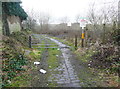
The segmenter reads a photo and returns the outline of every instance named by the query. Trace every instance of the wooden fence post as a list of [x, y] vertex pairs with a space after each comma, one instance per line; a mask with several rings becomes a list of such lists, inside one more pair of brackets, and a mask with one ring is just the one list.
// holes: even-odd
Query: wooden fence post
[[31, 44], [31, 40], [32, 40], [31, 36], [29, 36], [29, 48], [32, 48]]
[[75, 35], [75, 49], [77, 49], [77, 35]]
[[88, 41], [87, 43], [88, 39], [88, 28], [86, 26], [85, 33], [85, 45], [87, 48], [88, 45]]
[[103, 44], [105, 44], [105, 33], [106, 35], [105, 26], [106, 24], [103, 24]]

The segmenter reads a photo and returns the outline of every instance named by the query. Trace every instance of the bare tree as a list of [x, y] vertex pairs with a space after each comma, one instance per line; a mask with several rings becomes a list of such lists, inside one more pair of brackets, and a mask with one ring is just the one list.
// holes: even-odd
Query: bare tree
[[[103, 39], [104, 43], [106, 38], [105, 35], [106, 37], [106, 31], [109, 31], [109, 33], [114, 23], [114, 27], [116, 22], [117, 22], [117, 11], [114, 3], [110, 2], [108, 3], [103, 3], [103, 7], [101, 7], [101, 9], [96, 10], [95, 5], [95, 3], [93, 3], [90, 7], [88, 15], [89, 20], [93, 27], [94, 38], [96, 38], [96, 35], [99, 36], [97, 35], [101, 36], [98, 34], [102, 33], [102, 36], [104, 40]], [[111, 3], [113, 4], [110, 4]], [[109, 4], [111, 5], [108, 5]], [[97, 14], [98, 13], [100, 14]]]
[[77, 23], [79, 23], [81, 15], [79, 13], [77, 16], [76, 14], [75, 21]]
[[39, 23], [41, 30], [48, 30], [49, 28], [50, 17], [51, 17], [48, 13], [40, 12], [37, 14], [37, 20]]
[[69, 22], [70, 21], [68, 17], [66, 15], [64, 18], [63, 16], [60, 20], [61, 23], [65, 23], [65, 24]]
[[70, 20], [69, 19], [67, 16], [63, 16], [65, 17], [60, 18], [60, 30], [67, 30], [67, 25]]
[[23, 23], [27, 29], [33, 30], [34, 32], [36, 23], [36, 16], [37, 18], [36, 13], [32, 8], [32, 10], [26, 11], [28, 15], [28, 16], [27, 20]]

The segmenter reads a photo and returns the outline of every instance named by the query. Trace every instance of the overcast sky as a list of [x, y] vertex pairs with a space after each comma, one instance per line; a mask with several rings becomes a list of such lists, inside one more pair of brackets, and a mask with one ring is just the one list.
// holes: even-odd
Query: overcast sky
[[89, 6], [93, 4], [92, 3], [96, 2], [94, 3], [96, 3], [96, 8], [99, 8], [104, 5], [108, 5], [112, 4], [116, 2], [117, 4], [118, 0], [20, 0], [22, 1], [22, 5], [25, 10], [27, 11], [32, 9], [37, 12], [37, 11], [41, 12], [45, 12], [50, 14], [54, 19], [58, 19], [62, 17], [67, 16], [72, 21], [74, 20], [76, 15], [79, 14], [82, 16], [80, 17], [86, 17], [88, 10]]

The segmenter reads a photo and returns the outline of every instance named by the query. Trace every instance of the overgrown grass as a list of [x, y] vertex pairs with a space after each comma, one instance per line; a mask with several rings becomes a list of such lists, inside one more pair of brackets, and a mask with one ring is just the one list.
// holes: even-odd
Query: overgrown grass
[[27, 49], [27, 45], [24, 45], [23, 44], [24, 41], [24, 44], [27, 44], [27, 36], [28, 34], [24, 32], [18, 32], [16, 33], [11, 34], [11, 36], [9, 37], [5, 37], [4, 36], [5, 40], [3, 40], [3, 43], [5, 47], [3, 50], [3, 58], [7, 60], [4, 60], [3, 63], [3, 69], [2, 67], [3, 73], [2, 79], [3, 81], [3, 87], [6, 87], [11, 86], [9, 85], [13, 83], [11, 82], [18, 74], [23, 73], [26, 71], [26, 70], [27, 69], [22, 67], [28, 64], [27, 60], [28, 61], [27, 57], [24, 55], [24, 50], [22, 50], [26, 47]]
[[77, 55], [79, 60], [80, 60], [84, 63], [89, 63], [90, 60], [91, 62], [91, 56], [97, 52], [98, 51], [93, 50], [95, 49], [90, 49], [86, 50], [85, 48], [80, 48], [76, 51], [75, 52]]
[[[25, 47], [24, 46], [25, 53], [24, 54], [29, 60], [27, 65], [25, 67], [26, 69], [27, 70], [19, 74], [19, 76], [14, 77], [11, 82], [8, 86], [9, 87], [30, 87], [31, 86], [31, 82], [33, 78], [32, 74], [31, 76], [31, 71], [38, 69], [37, 68], [34, 64], [35, 61], [39, 61], [40, 62], [42, 52], [46, 49], [41, 49], [35, 48], [33, 47], [32, 49]], [[42, 44], [44, 44], [44, 41], [42, 41]], [[32, 37], [35, 39], [38, 39], [34, 37]], [[19, 40], [19, 36], [17, 39]], [[39, 47], [39, 46], [40, 45], [36, 46]], [[44, 45], [41, 46], [44, 47]]]

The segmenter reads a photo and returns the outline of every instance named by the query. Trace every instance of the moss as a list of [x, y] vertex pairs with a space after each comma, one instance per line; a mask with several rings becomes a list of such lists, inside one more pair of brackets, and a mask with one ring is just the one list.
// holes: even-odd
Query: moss
[[[48, 49], [49, 53], [48, 61], [47, 62], [50, 70], [51, 70], [49, 74], [48, 73], [48, 77], [52, 76], [51, 73], [53, 74], [57, 74], [59, 71], [54, 70], [59, 66], [59, 59], [58, 61], [59, 57], [58, 59], [57, 55], [60, 55], [60, 51], [58, 50], [56, 49], [58, 48], [53, 48], [51, 49], [52, 48]], [[53, 77], [52, 82], [51, 82], [47, 85], [50, 87], [57, 87], [57, 83], [53, 81], [55, 80]], [[53, 43], [52, 41], [51, 44]]]
[[48, 86], [51, 87], [57, 87], [55, 83], [49, 83]]
[[58, 55], [59, 51], [58, 53], [58, 50], [54, 49], [49, 49], [49, 54], [48, 65], [52, 67], [49, 68], [54, 69], [58, 67], [58, 61], [56, 55]]

